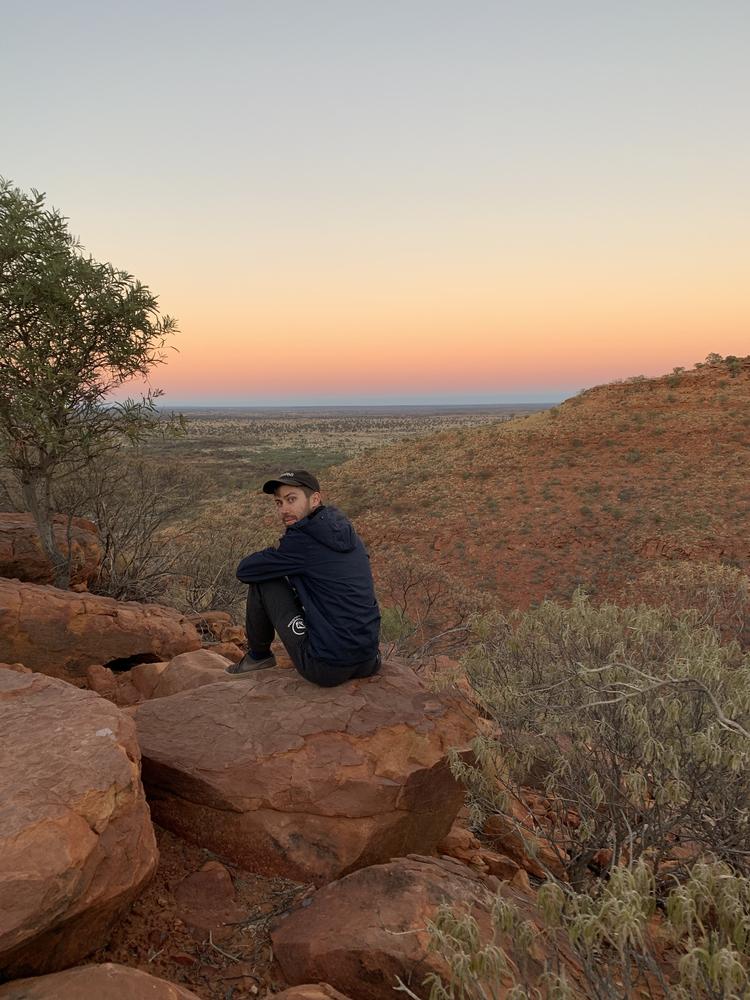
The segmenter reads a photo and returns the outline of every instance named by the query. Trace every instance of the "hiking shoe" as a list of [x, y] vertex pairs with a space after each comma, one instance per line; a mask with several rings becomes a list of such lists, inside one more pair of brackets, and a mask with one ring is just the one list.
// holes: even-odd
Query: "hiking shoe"
[[257, 671], [270, 668], [276, 665], [276, 658], [272, 652], [270, 655], [260, 660], [253, 659], [250, 654], [247, 654], [238, 662], [225, 669], [226, 673], [235, 677], [242, 677]]

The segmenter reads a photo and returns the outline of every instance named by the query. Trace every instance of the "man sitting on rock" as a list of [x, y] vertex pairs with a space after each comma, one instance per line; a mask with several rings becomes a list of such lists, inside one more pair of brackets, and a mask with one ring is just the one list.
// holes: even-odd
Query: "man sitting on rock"
[[348, 519], [337, 508], [323, 505], [319, 481], [306, 470], [284, 472], [264, 484], [262, 492], [273, 495], [285, 532], [277, 548], [271, 547], [245, 557], [238, 566], [237, 579], [249, 585], [246, 616], [248, 654], [226, 671], [237, 678], [276, 665], [270, 646], [276, 631], [298, 672], [307, 680], [321, 686], [332, 687], [351, 679], [371, 676], [380, 668], [379, 639], [380, 618], [367, 551]]

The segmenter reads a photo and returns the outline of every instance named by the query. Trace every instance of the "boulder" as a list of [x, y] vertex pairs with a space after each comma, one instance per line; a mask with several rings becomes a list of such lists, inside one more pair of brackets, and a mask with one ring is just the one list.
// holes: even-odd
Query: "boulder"
[[220, 941], [235, 930], [234, 925], [248, 919], [251, 914], [237, 902], [235, 889], [230, 872], [217, 861], [208, 861], [199, 870], [188, 875], [175, 886], [176, 917], [183, 922], [196, 940], [203, 941], [210, 939]]
[[117, 673], [98, 664], [89, 666], [86, 670], [86, 682], [91, 689], [121, 707], [133, 706], [152, 698], [163, 697], [219, 681], [231, 681], [232, 677], [225, 672], [232, 661], [212, 650], [199, 649], [178, 655], [168, 662], [151, 662], [139, 664], [129, 670]]
[[189, 840], [258, 873], [323, 883], [354, 869], [413, 851], [431, 852], [448, 832], [465, 795], [447, 765], [447, 749], [467, 746], [474, 728], [461, 706], [448, 696], [430, 693], [408, 666], [387, 663], [377, 676], [331, 688], [314, 687], [292, 670], [268, 669], [241, 678], [142, 703], [135, 712], [144, 765], [143, 774], [155, 821]]
[[138, 970], [111, 963], [96, 965], [85, 965], [62, 972], [29, 979], [17, 980], [0, 987], [0, 1000], [201, 1000], [196, 994], [182, 987]]
[[245, 654], [242, 648], [234, 642], [221, 642], [203, 647], [211, 651], [227, 658], [234, 663], [239, 662]]
[[109, 598], [65, 591], [53, 587], [0, 579], [0, 661], [18, 661], [35, 670], [79, 683], [83, 681], [87, 667], [94, 663], [122, 670], [139, 662], [169, 660], [179, 653], [200, 648], [200, 639], [194, 627], [176, 609], [132, 602], [118, 602]]
[[206, 649], [200, 649], [175, 656], [160, 673], [150, 698], [160, 698], [196, 688], [208, 684], [233, 680], [232, 676], [226, 673], [226, 668], [231, 665], [232, 660]]
[[[42, 546], [33, 517], [26, 513], [2, 513], [0, 515], [0, 576], [41, 584], [50, 584], [54, 582], [53, 568]], [[72, 585], [87, 584], [97, 574], [103, 558], [103, 550], [96, 526], [92, 522], [82, 518], [74, 517], [70, 525], [71, 556], [70, 581]], [[54, 515], [53, 520], [54, 535], [58, 546], [65, 556], [68, 552], [68, 518], [62, 515]]]
[[[427, 997], [430, 991], [422, 984], [429, 973], [445, 976], [448, 970], [440, 951], [430, 950], [427, 923], [435, 918], [440, 904], [448, 900], [457, 911], [470, 913], [477, 922], [481, 939], [488, 943], [492, 939], [491, 900], [488, 890], [499, 892], [517, 907], [521, 919], [537, 920], [532, 896], [488, 878], [484, 878], [456, 861], [413, 856], [360, 870], [317, 891], [307, 903], [276, 923], [271, 932], [274, 954], [285, 978], [291, 984], [323, 981], [359, 1000], [391, 1000], [399, 978], [419, 997]], [[544, 970], [545, 959], [550, 957], [545, 937], [540, 933], [523, 953], [516, 955], [510, 934], [499, 934], [499, 943], [527, 986], [533, 986]], [[488, 989], [486, 996], [505, 995]], [[502, 983], [504, 988], [510, 987], [510, 977]]]
[[158, 860], [154, 834], [140, 779], [140, 757], [133, 720], [94, 693], [36, 673], [19, 673], [2, 669], [0, 673], [0, 915], [0, 978], [45, 973], [76, 963], [106, 943], [112, 924], [127, 908], [153, 874]]

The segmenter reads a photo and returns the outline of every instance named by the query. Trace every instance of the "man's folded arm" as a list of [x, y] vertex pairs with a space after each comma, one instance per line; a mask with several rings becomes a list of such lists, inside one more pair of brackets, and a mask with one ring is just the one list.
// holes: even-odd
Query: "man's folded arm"
[[285, 545], [283, 538], [280, 548], [270, 547], [245, 557], [239, 564], [236, 574], [238, 579], [244, 583], [252, 583], [270, 580], [301, 572], [305, 564], [303, 552], [290, 545]]

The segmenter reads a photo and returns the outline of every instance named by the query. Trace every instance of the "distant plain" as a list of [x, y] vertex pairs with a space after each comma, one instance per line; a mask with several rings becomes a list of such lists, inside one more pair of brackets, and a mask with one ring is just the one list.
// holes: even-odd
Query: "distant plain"
[[350, 459], [389, 444], [423, 437], [440, 431], [474, 428], [551, 408], [552, 403], [514, 403], [510, 404], [425, 405], [258, 407], [181, 407], [177, 411], [184, 417], [185, 433], [149, 444], [148, 452], [172, 463], [177, 463], [203, 475], [208, 496], [219, 496], [236, 489], [257, 487], [267, 475], [285, 468], [305, 468], [321, 473]]

